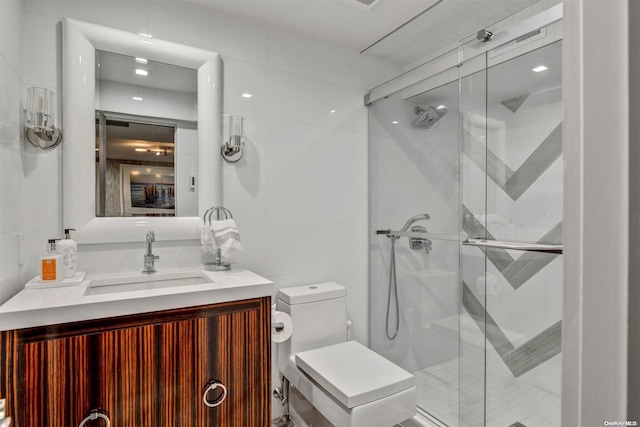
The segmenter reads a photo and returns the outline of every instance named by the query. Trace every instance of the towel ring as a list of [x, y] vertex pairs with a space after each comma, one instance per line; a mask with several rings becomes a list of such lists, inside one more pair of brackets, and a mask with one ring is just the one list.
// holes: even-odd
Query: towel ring
[[110, 427], [111, 423], [110, 424], [110, 420], [106, 414], [100, 409], [94, 409], [90, 411], [90, 412], [80, 423], [78, 427], [83, 427], [89, 422], [97, 419], [101, 419], [105, 421], [104, 423], [105, 427]]
[[[203, 398], [203, 403], [208, 407], [213, 408], [218, 406], [226, 399], [227, 395], [227, 388], [218, 380], [211, 380], [207, 385], [204, 391]], [[209, 401], [207, 397], [210, 391], [216, 390], [218, 387], [221, 388], [222, 392], [215, 400]]]

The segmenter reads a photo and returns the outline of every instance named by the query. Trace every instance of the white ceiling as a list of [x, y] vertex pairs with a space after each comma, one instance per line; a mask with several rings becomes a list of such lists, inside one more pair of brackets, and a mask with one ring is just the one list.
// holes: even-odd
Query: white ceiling
[[189, 0], [190, 2], [206, 6], [215, 10], [247, 18], [275, 26], [289, 29], [309, 35], [313, 38], [330, 42], [358, 52], [380, 39], [438, 1], [439, 0], [376, 0], [369, 8], [354, 0]]
[[538, 2], [538, 8], [551, 6], [559, 0], [443, 0], [427, 12], [419, 16], [409, 24], [365, 51], [365, 54], [391, 61], [404, 66], [409, 65], [415, 66], [458, 47], [459, 42], [470, 35], [474, 36], [479, 30], [492, 27], [492, 25]]
[[369, 7], [363, 5], [356, 0], [186, 0], [222, 12], [232, 14], [270, 25], [289, 29], [306, 34], [313, 38], [330, 42], [358, 52], [365, 50], [365, 54], [394, 62], [403, 66], [443, 53], [443, 49], [454, 47], [461, 39], [508, 17], [537, 2], [541, 4], [555, 4], [561, 0], [377, 0]]

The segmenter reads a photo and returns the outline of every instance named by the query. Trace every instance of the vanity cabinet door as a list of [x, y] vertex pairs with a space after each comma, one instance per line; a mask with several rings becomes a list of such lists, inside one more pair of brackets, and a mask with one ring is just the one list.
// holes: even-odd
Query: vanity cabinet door
[[20, 411], [17, 425], [30, 427], [43, 426], [77, 426], [91, 409], [91, 397], [95, 391], [90, 368], [91, 362], [90, 340], [88, 336], [78, 336], [73, 338], [55, 339], [25, 343], [19, 346], [19, 388], [21, 392], [16, 403]]
[[213, 374], [209, 360], [212, 350], [208, 346], [207, 334], [208, 325], [218, 316], [185, 321], [161, 323], [157, 325], [124, 329], [100, 334], [98, 346], [101, 354], [99, 361], [99, 375], [101, 379], [98, 401], [107, 410], [113, 426], [131, 427], [148, 426], [212, 426], [212, 415], [202, 400], [203, 386]]
[[[17, 420], [17, 427], [76, 427], [94, 409], [100, 408], [109, 418], [113, 427], [205, 427], [213, 426], [266, 427], [271, 425], [270, 370], [270, 298], [251, 300], [59, 325], [0, 333], [0, 355], [3, 359], [0, 374], [0, 393], [8, 398], [9, 415]], [[217, 407], [207, 407], [203, 401], [206, 388], [211, 380], [217, 380], [227, 388], [227, 396]], [[223, 388], [219, 387], [206, 395], [207, 401], [215, 401]], [[104, 422], [98, 420], [87, 423], [85, 427], [102, 427]]]
[[[270, 329], [265, 314], [271, 314], [268, 302], [261, 310], [257, 307], [212, 314], [194, 319], [175, 322], [167, 321], [156, 325], [126, 329], [100, 334], [101, 359], [99, 377], [104, 378], [99, 401], [108, 410], [113, 426], [132, 427], [146, 426], [151, 427], [223, 426], [254, 427], [270, 426], [270, 362], [269, 351]], [[226, 387], [226, 398], [216, 407], [205, 406], [204, 399], [213, 402], [221, 396], [222, 386], [204, 395], [209, 383], [215, 380]]]

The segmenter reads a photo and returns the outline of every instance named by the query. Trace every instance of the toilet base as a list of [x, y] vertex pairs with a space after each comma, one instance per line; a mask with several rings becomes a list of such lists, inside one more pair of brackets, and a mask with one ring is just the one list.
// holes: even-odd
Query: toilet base
[[[389, 427], [413, 417], [416, 413], [416, 388], [412, 387], [381, 399], [351, 408], [346, 408], [329, 395], [316, 383], [303, 373], [299, 373], [297, 381], [290, 382], [304, 398], [307, 404], [313, 406], [329, 423], [327, 427], [333, 426], [346, 427]], [[298, 408], [291, 408], [291, 416], [300, 415], [299, 409], [301, 409], [298, 402]], [[313, 423], [314, 427], [321, 424]]]
[[290, 393], [290, 415], [295, 427], [335, 427], [323, 415], [306, 400], [299, 391], [292, 387]]

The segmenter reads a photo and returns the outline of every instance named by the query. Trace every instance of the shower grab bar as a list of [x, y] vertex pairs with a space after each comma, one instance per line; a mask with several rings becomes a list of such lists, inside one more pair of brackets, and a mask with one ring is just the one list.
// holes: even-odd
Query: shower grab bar
[[462, 241], [462, 245], [496, 249], [516, 250], [556, 254], [563, 254], [563, 245], [551, 244], [530, 243], [514, 242], [499, 241], [480, 239], [468, 238]]
[[563, 245], [553, 244], [530, 243], [489, 240], [456, 235], [392, 230], [388, 229], [380, 230], [376, 230], [376, 234], [381, 235], [385, 235], [389, 237], [406, 237], [435, 240], [439, 240], [459, 242], [466, 246], [485, 247], [483, 248], [526, 251], [556, 254], [563, 254]]

